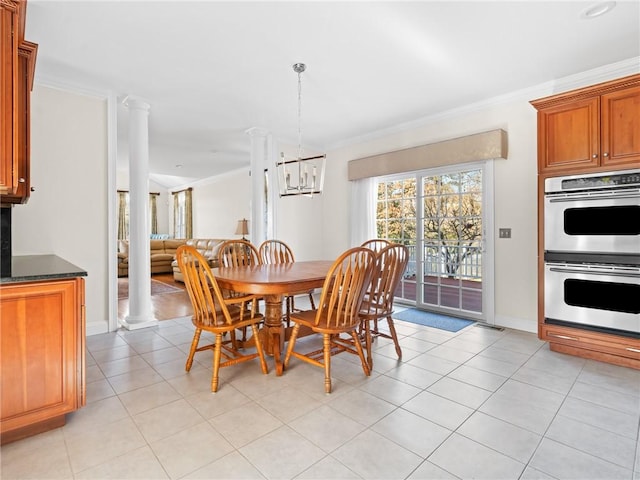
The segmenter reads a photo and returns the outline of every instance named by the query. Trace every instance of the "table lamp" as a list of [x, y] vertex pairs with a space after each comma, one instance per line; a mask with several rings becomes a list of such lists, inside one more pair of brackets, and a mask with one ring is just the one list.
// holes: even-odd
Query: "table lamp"
[[245, 235], [249, 234], [248, 225], [248, 221], [247, 219], [243, 219], [238, 221], [237, 227], [235, 233], [237, 235], [242, 235], [242, 240], [246, 240]]

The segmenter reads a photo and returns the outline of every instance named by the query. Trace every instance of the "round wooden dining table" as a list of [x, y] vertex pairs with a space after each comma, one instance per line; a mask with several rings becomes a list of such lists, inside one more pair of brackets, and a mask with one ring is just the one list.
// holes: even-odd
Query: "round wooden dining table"
[[264, 325], [259, 332], [266, 353], [274, 357], [276, 375], [282, 375], [284, 367], [283, 362], [284, 342], [287, 338], [283, 322], [283, 299], [289, 294], [306, 291], [322, 287], [327, 274], [333, 262], [329, 261], [304, 261], [282, 264], [265, 264], [237, 267], [223, 267], [211, 269], [220, 287], [238, 292], [261, 295], [265, 300], [265, 318]]

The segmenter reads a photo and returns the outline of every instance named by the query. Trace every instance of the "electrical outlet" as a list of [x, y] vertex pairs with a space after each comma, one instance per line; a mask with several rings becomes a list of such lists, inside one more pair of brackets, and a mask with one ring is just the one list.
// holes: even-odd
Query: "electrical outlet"
[[511, 238], [511, 228], [499, 228], [499, 238]]

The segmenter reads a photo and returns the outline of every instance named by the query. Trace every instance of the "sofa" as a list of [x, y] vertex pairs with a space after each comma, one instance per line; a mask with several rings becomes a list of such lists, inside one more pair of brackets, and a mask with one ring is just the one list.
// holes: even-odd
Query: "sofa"
[[[215, 268], [218, 267], [218, 252], [219, 248], [227, 239], [188, 239], [184, 242], [188, 245], [194, 246], [207, 260], [211, 268]], [[173, 276], [175, 281], [184, 282], [183, 275], [179, 268], [177, 261], [175, 258], [172, 264]]]
[[[162, 273], [173, 273], [175, 280], [182, 282], [184, 281], [176, 260], [176, 251], [182, 245], [186, 244], [195, 246], [198, 251], [206, 257], [211, 267], [217, 267], [217, 256], [218, 248], [226, 239], [150, 239], [150, 258], [151, 274]], [[129, 258], [129, 244], [128, 240], [119, 240], [118, 245], [118, 276], [123, 277], [128, 275]]]

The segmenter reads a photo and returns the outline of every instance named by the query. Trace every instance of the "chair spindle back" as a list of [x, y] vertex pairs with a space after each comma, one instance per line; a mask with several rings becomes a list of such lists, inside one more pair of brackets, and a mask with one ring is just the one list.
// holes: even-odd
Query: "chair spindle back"
[[364, 242], [361, 246], [373, 250], [376, 255], [384, 248], [391, 244], [388, 240], [376, 238], [377, 239], [371, 239]]
[[370, 290], [367, 293], [367, 298], [365, 304], [370, 309], [370, 313], [381, 315], [389, 314], [393, 311], [394, 293], [406, 269], [409, 258], [409, 252], [406, 246], [398, 244], [390, 244], [377, 253], [376, 259], [376, 267], [372, 278]]
[[199, 253], [195, 247], [187, 245], [182, 245], [177, 250], [176, 255], [179, 267], [183, 275], [185, 284], [194, 312], [194, 322], [204, 325], [218, 325], [229, 321], [229, 313], [223, 299], [221, 291], [205, 257]]
[[289, 246], [286, 243], [279, 240], [266, 240], [259, 246], [259, 252], [262, 263], [267, 264], [274, 264], [293, 263], [295, 260], [293, 252]]
[[242, 266], [257, 265], [261, 263], [259, 254], [256, 248], [249, 242], [245, 240], [228, 240], [221, 245], [218, 254], [218, 262], [221, 267], [235, 267]]
[[356, 247], [345, 251], [331, 266], [324, 283], [316, 316], [316, 325], [324, 316], [327, 327], [339, 328], [359, 324], [358, 313], [360, 309], [365, 292], [371, 282], [376, 260], [374, 252], [368, 248]]

